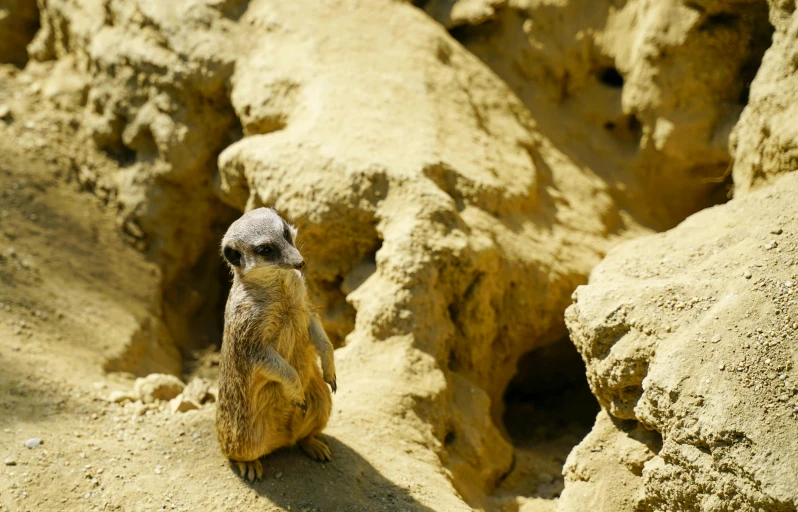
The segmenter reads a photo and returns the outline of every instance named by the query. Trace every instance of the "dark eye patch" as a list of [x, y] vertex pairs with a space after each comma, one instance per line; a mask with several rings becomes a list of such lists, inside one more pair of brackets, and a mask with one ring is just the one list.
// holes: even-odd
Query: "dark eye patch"
[[254, 250], [255, 253], [262, 256], [266, 256], [272, 254], [274, 250], [271, 244], [261, 244], [263, 245], [256, 246]]
[[229, 246], [224, 248], [223, 253], [225, 258], [231, 265], [236, 266], [240, 266], [241, 262], [241, 253]]
[[289, 244], [293, 244], [290, 231], [287, 225], [284, 228], [283, 235], [285, 239]]

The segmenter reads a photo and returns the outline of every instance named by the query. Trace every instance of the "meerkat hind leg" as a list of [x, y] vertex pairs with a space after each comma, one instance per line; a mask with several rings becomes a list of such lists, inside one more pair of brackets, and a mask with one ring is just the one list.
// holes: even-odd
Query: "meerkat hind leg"
[[252, 461], [234, 461], [238, 468], [241, 477], [251, 482], [262, 479], [263, 473], [263, 468], [259, 459]]
[[298, 441], [298, 446], [312, 459], [323, 462], [330, 461], [332, 453], [330, 449], [326, 443], [320, 439], [314, 436], [309, 436]]

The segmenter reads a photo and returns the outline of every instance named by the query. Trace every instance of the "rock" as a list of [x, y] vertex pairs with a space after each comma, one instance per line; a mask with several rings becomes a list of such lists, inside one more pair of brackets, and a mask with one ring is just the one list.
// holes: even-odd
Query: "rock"
[[113, 391], [109, 394], [108, 399], [109, 402], [118, 403], [122, 403], [126, 401], [132, 401], [136, 400], [136, 396], [130, 392], [121, 391], [117, 390], [118, 391]]
[[6, 105], [4, 104], [0, 104], [0, 120], [5, 120], [9, 118], [10, 118], [11, 114], [10, 108]]
[[[734, 2], [726, 0], [695, 13], [682, 3], [666, 1], [612, 3], [590, 2], [590, 8], [603, 13], [595, 18], [583, 15], [587, 4], [577, 0], [559, 2], [556, 8], [547, 3], [525, 2], [523, 8], [510, 7], [505, 0], [430, 0], [423, 3], [424, 10], [448, 27], [469, 33], [459, 41], [494, 70], [532, 111], [558, 118], [541, 130], [563, 147], [587, 151], [602, 160], [595, 144], [567, 136], [571, 126], [595, 126], [620, 147], [634, 148], [627, 157], [616, 158], [615, 165], [627, 176], [623, 181], [639, 190], [641, 198], [627, 203], [637, 216], [671, 217], [674, 224], [693, 211], [712, 204], [722, 197], [731, 157], [727, 139], [739, 116], [741, 101], [771, 40], [768, 6], [765, 2]], [[779, 79], [784, 78], [784, 90], [773, 91], [772, 111], [783, 105], [781, 117], [789, 118], [795, 79], [789, 68], [789, 51], [784, 51]], [[565, 19], [582, 35], [572, 38], [562, 35]], [[746, 23], [723, 25], [728, 32], [712, 31], [721, 26], [724, 15]], [[576, 109], [555, 106], [563, 98], [573, 99], [581, 105]], [[750, 145], [762, 139], [752, 127], [745, 142]], [[795, 40], [793, 35], [782, 43], [786, 50]], [[584, 131], [587, 137], [600, 136], [591, 129]], [[662, 95], [661, 85], [674, 84]], [[790, 131], [777, 139], [790, 141]], [[768, 156], [776, 164], [776, 148]], [[770, 80], [766, 80], [761, 88], [766, 92]], [[584, 50], [576, 50], [580, 43], [587, 45]]]
[[44, 442], [39, 438], [31, 438], [24, 442], [25, 446], [30, 449], [35, 448], [40, 446]]
[[755, 78], [751, 84], [747, 103], [732, 133], [730, 142], [734, 159], [732, 172], [735, 197], [744, 195], [777, 179], [783, 174], [796, 170], [798, 154], [798, 123], [794, 122], [798, 114], [798, 76], [795, 72], [795, 49], [798, 45], [798, 31], [794, 30], [798, 22], [798, 13], [793, 2], [770, 2], [771, 8], [770, 18], [775, 28], [772, 40], [773, 44], [764, 55]]
[[[763, 249], [759, 235], [761, 227], [783, 216], [785, 233], [798, 231], [798, 172], [786, 175], [771, 186], [694, 215], [669, 232], [628, 242], [615, 250], [593, 271], [588, 285], [577, 288], [574, 304], [565, 313], [572, 339], [586, 362], [588, 379], [592, 390], [613, 421], [599, 417], [593, 432], [573, 451], [565, 470], [566, 484], [559, 510], [580, 511], [664, 510], [676, 502], [684, 510], [700, 510], [721, 497], [724, 510], [789, 510], [798, 507], [798, 424], [782, 379], [795, 378], [796, 347], [789, 326], [798, 315], [798, 304], [789, 299], [789, 289], [781, 285], [791, 277], [790, 267], [778, 263], [784, 258], [798, 256], [798, 242], [781, 243], [782, 253]], [[621, 451], [600, 461], [584, 456], [592, 447], [604, 446], [640, 425], [661, 439], [661, 449], [652, 448], [634, 472], [624, 472]], [[769, 279], [753, 289], [748, 281], [739, 279], [739, 266], [751, 261], [760, 261]], [[670, 308], [661, 298], [701, 296], [713, 297], [711, 309]], [[746, 372], [718, 372], [718, 367], [746, 365]], [[656, 338], [643, 334], [646, 327], [660, 333]], [[616, 477], [627, 482], [619, 496]], [[679, 326], [668, 334], [660, 327], [666, 325]], [[668, 254], [665, 264], [654, 255]], [[709, 334], [723, 330], [724, 336]]]
[[145, 404], [149, 404], [158, 400], [171, 400], [180, 394], [183, 390], [185, 386], [183, 382], [173, 375], [161, 374], [151, 374], [146, 377], [136, 379], [134, 386], [133, 393], [136, 398]]
[[[568, 456], [563, 469], [567, 484], [557, 504], [557, 510], [563, 512], [589, 511], [594, 512], [622, 512], [634, 509], [645, 486], [640, 474], [646, 463], [655, 457], [661, 448], [662, 440], [658, 433], [649, 430], [637, 422], [618, 420], [602, 410], [598, 416], [593, 430]], [[617, 492], [606, 492], [612, 488]]]
[[212, 391], [212, 380], [200, 377], [196, 377], [191, 380], [180, 395], [185, 399], [195, 403], [201, 405], [209, 401], [215, 401], [215, 395]]
[[14, 457], [10, 456], [4, 460], [4, 464], [8, 466], [14, 466], [16, 465], [16, 461]]
[[181, 394], [180, 396], [176, 397], [170, 401], [170, 408], [173, 413], [180, 413], [196, 409], [200, 407], [197, 402]]

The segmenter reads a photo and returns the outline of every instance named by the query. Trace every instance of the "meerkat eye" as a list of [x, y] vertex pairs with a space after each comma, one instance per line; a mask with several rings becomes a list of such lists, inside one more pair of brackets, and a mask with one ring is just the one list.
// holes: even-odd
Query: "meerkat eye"
[[241, 253], [229, 246], [224, 248], [223, 253], [225, 258], [231, 265], [236, 266], [240, 266], [241, 260]]
[[273, 248], [268, 244], [264, 244], [255, 247], [254, 252], [259, 255], [264, 256], [268, 255], [269, 254], [273, 251]]

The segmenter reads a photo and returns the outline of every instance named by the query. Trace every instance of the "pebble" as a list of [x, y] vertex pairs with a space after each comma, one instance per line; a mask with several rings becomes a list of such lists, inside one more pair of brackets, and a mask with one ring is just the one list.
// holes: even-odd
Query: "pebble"
[[744, 278], [747, 279], [751, 279], [752, 277], [752, 273], [749, 271], [751, 270], [745, 270], [743, 273]]
[[177, 377], [171, 375], [161, 374], [151, 374], [146, 377], [137, 379], [134, 384], [133, 395], [145, 404], [149, 404], [160, 400], [167, 401], [177, 397], [183, 390], [185, 386]]
[[30, 449], [35, 448], [41, 445], [43, 441], [39, 438], [31, 438], [24, 442], [25, 446]]
[[278, 472], [274, 475], [276, 479], [278, 479], [282, 477], [283, 473], [282, 472]]
[[781, 227], [776, 227], [769, 232], [772, 234], [778, 235], [782, 234], [783, 230]]
[[123, 391], [112, 391], [109, 396], [108, 399], [109, 402], [117, 403], [121, 403], [127, 401], [133, 401], [134, 397], [131, 393]]
[[2, 104], [4, 105], [0, 105], [0, 119], [5, 119], [9, 117], [10, 113], [10, 108], [6, 105]]
[[10, 456], [6, 458], [4, 462], [6, 466], [15, 466], [16, 464], [16, 460], [12, 457]]
[[163, 467], [159, 465], [157, 466], [156, 466], [154, 470], [155, 474], [161, 474], [163, 471]]
[[717, 343], [721, 341], [721, 337], [720, 335], [716, 335], [711, 338], [712, 343]]
[[192, 410], [199, 409], [199, 405], [195, 401], [180, 395], [170, 401], [170, 406], [172, 413], [179, 413], [186, 412]]

